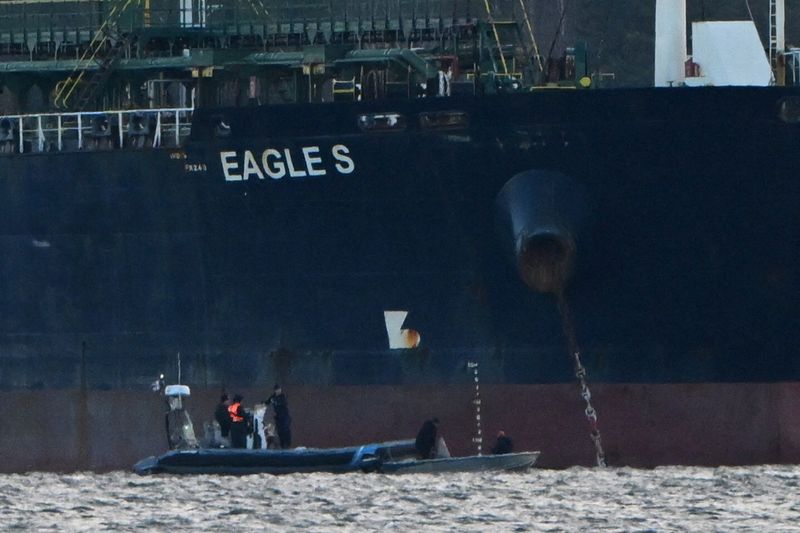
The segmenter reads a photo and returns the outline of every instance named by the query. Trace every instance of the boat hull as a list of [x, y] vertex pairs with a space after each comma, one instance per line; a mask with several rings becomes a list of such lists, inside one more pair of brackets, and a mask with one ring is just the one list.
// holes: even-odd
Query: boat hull
[[491, 471], [525, 471], [531, 468], [538, 458], [540, 452], [521, 452], [498, 455], [470, 456], [423, 460], [414, 460], [385, 462], [380, 464], [379, 471], [386, 474], [421, 474], [444, 473], [480, 472]]
[[235, 449], [192, 449], [171, 451], [157, 457], [151, 456], [136, 463], [132, 469], [139, 474], [167, 473], [172, 474], [228, 474], [226, 475], [312, 473], [316, 472], [331, 473], [367, 472], [377, 470], [382, 454], [407, 454], [413, 451], [413, 441], [396, 441], [341, 448], [296, 448], [287, 450]]

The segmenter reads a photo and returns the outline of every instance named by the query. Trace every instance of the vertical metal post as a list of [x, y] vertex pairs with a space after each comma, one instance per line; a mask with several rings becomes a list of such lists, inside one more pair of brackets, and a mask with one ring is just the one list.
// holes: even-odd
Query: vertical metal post
[[160, 146], [161, 140], [161, 132], [162, 128], [161, 121], [161, 113], [159, 110], [156, 115], [156, 130], [154, 134], [153, 143], [152, 145], [154, 148]]
[[62, 137], [62, 116], [59, 114], [57, 117], [57, 135], [58, 149], [60, 152], [63, 148]]
[[118, 129], [119, 147], [122, 148], [124, 147], [123, 126], [123, 114], [122, 112], [118, 112]]
[[482, 455], [482, 437], [481, 414], [481, 402], [479, 382], [479, 366], [478, 362], [471, 361], [467, 363], [467, 368], [472, 370], [475, 387], [475, 394], [473, 402], [475, 413], [476, 435], [473, 439], [477, 449], [477, 455]]
[[81, 113], [78, 113], [77, 116], [78, 139], [78, 149], [82, 149], [82, 117]]
[[23, 119], [21, 115], [18, 120], [19, 126], [19, 152], [23, 154]]
[[37, 123], [38, 151], [41, 152], [44, 150], [44, 146], [45, 142], [44, 134], [42, 126], [42, 116], [37, 114]]
[[178, 147], [180, 146], [179, 132], [180, 130], [180, 119], [179, 121], [180, 110], [176, 109], [175, 114], [175, 146]]

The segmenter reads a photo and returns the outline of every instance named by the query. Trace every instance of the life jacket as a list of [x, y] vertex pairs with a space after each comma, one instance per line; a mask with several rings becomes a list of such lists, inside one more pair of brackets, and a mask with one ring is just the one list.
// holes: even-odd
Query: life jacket
[[241, 404], [238, 402], [231, 404], [228, 408], [228, 412], [233, 423], [243, 422], [245, 419], [237, 414]]

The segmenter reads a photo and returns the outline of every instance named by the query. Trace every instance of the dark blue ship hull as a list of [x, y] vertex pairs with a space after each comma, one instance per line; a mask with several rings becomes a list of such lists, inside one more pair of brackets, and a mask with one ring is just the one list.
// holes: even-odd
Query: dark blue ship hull
[[[465, 363], [478, 361], [482, 383], [499, 398], [514, 389], [520, 405], [552, 406], [574, 378], [556, 298], [522, 277], [527, 231], [540, 231], [568, 256], [562, 287], [591, 381], [602, 383], [618, 416], [648, 419], [647, 391], [672, 386], [746, 384], [796, 382], [800, 376], [800, 209], [800, 91], [774, 88], [541, 91], [507, 96], [202, 110], [195, 113], [191, 140], [183, 149], [133, 150], [3, 156], [0, 180], [0, 386], [8, 393], [3, 419], [20, 420], [10, 406], [30, 388], [75, 399], [68, 418], [100, 416], [88, 397], [101, 391], [125, 396], [145, 387], [159, 371], [171, 371], [180, 352], [184, 382], [210, 391], [265, 389], [275, 381], [318, 400], [345, 389], [352, 402], [337, 419], [315, 420], [313, 401], [302, 406], [311, 445], [338, 445], [323, 423], [352, 425], [362, 410], [373, 410], [365, 440], [388, 438], [398, 412], [419, 401], [429, 406], [419, 419], [450, 409], [436, 390], [466, 391], [458, 409], [469, 411], [472, 376]], [[648, 449], [641, 438], [635, 449], [618, 448], [617, 461], [630, 464], [742, 462], [793, 459], [795, 440], [751, 457], [679, 449], [667, 457]], [[384, 312], [408, 311], [403, 327], [421, 339], [417, 348], [391, 349]], [[535, 441], [521, 442], [523, 448], [542, 449], [544, 463], [561, 466], [590, 451], [587, 438], [560, 459]], [[73, 437], [88, 467], [125, 466], [91, 455], [104, 445], [85, 435]], [[505, 413], [501, 419], [528, 437], [536, 415]], [[52, 467], [45, 449], [15, 463], [14, 469]], [[392, 402], [379, 406], [360, 403], [382, 388]], [[794, 434], [781, 414], [770, 431], [774, 436]], [[583, 432], [580, 403], [574, 403], [574, 427]], [[534, 431], [564, 435], [557, 424]], [[144, 437], [127, 444], [140, 456]], [[465, 414], [456, 430], [469, 435]], [[92, 432], [85, 419], [74, 431]]]

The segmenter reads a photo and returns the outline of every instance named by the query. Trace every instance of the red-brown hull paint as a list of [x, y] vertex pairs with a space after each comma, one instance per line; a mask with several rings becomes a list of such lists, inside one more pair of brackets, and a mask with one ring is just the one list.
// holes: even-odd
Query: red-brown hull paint
[[[800, 383], [736, 384], [596, 384], [591, 388], [609, 465], [647, 467], [671, 464], [704, 465], [800, 462]], [[166, 449], [162, 400], [157, 394], [140, 391], [56, 391], [0, 392], [0, 417], [4, 428], [0, 435], [0, 472], [106, 470], [127, 469], [140, 458], [161, 453]], [[294, 445], [326, 447], [413, 437], [424, 419], [435, 415], [441, 420], [441, 430], [453, 455], [467, 455], [477, 451], [472, 439], [477, 431], [470, 387], [421, 385], [417, 386], [340, 386], [327, 388], [286, 386], [292, 414]], [[485, 385], [481, 386], [482, 404], [483, 451], [488, 452], [499, 428], [513, 437], [517, 450], [541, 450], [538, 466], [555, 468], [594, 464], [594, 452], [577, 385]], [[188, 404], [199, 437], [203, 421], [211, 419], [218, 391], [195, 388]], [[260, 390], [241, 390], [248, 406], [269, 396], [267, 387]]]

